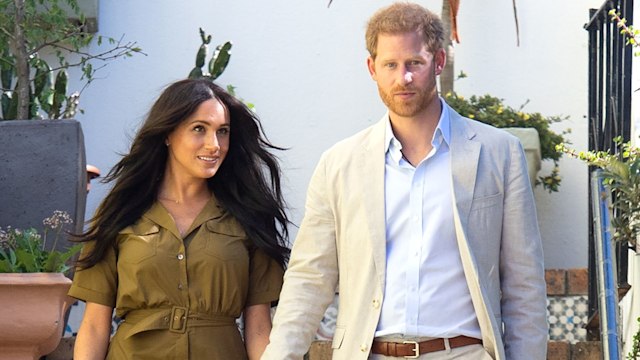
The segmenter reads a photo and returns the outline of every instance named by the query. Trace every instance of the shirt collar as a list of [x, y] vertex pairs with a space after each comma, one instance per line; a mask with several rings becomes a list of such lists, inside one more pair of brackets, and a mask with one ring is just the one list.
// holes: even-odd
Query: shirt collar
[[[431, 142], [433, 146], [437, 151], [443, 142], [448, 146], [450, 143], [450, 123], [449, 108], [445, 101], [440, 96], [439, 98], [441, 105], [441, 114]], [[394, 134], [391, 125], [390, 119], [387, 115], [385, 135], [385, 153], [389, 153], [395, 161], [399, 161], [402, 157], [401, 151], [402, 147], [401, 144]]]
[[[171, 216], [164, 206], [157, 200], [143, 216], [145, 218], [164, 228], [171, 229], [174, 222]], [[191, 228], [195, 229], [203, 223], [209, 220], [223, 216], [223, 210], [215, 196], [213, 194], [212, 196], [205, 206], [197, 216], [193, 223]]]

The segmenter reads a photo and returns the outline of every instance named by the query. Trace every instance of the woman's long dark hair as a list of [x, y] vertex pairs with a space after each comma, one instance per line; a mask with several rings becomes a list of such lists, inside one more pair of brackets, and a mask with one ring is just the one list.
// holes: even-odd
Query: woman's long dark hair
[[285, 268], [289, 252], [287, 245], [289, 221], [285, 212], [280, 182], [280, 169], [276, 158], [269, 150], [284, 150], [267, 142], [259, 119], [245, 105], [220, 87], [207, 80], [186, 79], [176, 82], [167, 87], [153, 105], [146, 119], [134, 138], [130, 151], [110, 171], [102, 182], [115, 182], [114, 186], [100, 205], [87, 230], [76, 239], [82, 242], [95, 240], [95, 246], [77, 262], [81, 269], [92, 267], [103, 259], [108, 249], [115, 246], [117, 234], [124, 228], [136, 222], [154, 203], [165, 171], [168, 151], [164, 141], [179, 124], [196, 111], [200, 104], [210, 99], [218, 99], [229, 112], [231, 128], [229, 150], [216, 175], [207, 180], [209, 187], [223, 207], [238, 220], [252, 242]]

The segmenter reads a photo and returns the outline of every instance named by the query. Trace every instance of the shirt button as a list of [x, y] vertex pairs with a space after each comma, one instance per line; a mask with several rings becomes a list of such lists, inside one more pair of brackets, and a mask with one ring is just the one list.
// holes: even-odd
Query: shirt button
[[179, 260], [183, 260], [184, 258], [184, 254], [181, 253], [177, 255], [177, 259]]
[[360, 349], [362, 352], [366, 352], [368, 351], [368, 347], [366, 345], [362, 344], [360, 347]]
[[373, 307], [374, 309], [378, 309], [380, 305], [380, 302], [376, 299], [374, 299], [373, 302]]

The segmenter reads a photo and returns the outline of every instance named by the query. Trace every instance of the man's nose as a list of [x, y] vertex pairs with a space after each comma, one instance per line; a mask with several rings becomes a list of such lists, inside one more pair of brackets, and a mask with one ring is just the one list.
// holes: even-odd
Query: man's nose
[[399, 72], [399, 82], [403, 85], [410, 84], [413, 80], [413, 73], [406, 68], [402, 67]]

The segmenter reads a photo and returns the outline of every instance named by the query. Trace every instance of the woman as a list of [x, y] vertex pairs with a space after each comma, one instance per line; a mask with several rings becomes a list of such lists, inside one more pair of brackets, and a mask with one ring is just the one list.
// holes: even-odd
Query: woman
[[[275, 158], [268, 150], [279, 149], [265, 140], [259, 120], [244, 105], [215, 84], [205, 80], [182, 80], [169, 86], [156, 101], [134, 140], [129, 153], [119, 161], [105, 179], [115, 184], [93, 217], [91, 226], [79, 239], [86, 242], [69, 295], [86, 302], [86, 310], [75, 342], [74, 359], [148, 359], [161, 357], [171, 359], [258, 359], [266, 346], [271, 327], [270, 306], [278, 297], [288, 250], [286, 246], [288, 221], [284, 209], [280, 185], [280, 170]], [[110, 342], [112, 312], [115, 307], [116, 316], [123, 319]], [[244, 343], [234, 320], [241, 315], [244, 320]]]

